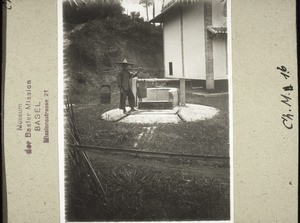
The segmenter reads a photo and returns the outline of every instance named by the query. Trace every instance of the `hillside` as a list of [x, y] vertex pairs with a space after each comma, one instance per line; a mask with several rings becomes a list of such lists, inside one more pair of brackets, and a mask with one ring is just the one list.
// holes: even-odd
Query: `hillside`
[[110, 84], [115, 91], [116, 85], [116, 77], [120, 68], [115, 62], [122, 61], [125, 57], [129, 61], [134, 62], [136, 67], [143, 67], [140, 77], [163, 77], [163, 56], [162, 33], [162, 28], [145, 22], [135, 14], [131, 16], [125, 15], [119, 3], [99, 3], [93, 7], [89, 5], [85, 5], [75, 8], [69, 5], [64, 4], [64, 14], [65, 40], [64, 53], [70, 78], [72, 94], [77, 99], [87, 93], [91, 98], [93, 94], [99, 92], [101, 84]]

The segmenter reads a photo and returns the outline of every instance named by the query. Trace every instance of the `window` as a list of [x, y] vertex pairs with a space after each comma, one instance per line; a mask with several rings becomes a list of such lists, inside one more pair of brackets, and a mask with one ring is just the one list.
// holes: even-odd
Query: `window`
[[169, 76], [173, 76], [173, 67], [172, 62], [169, 62]]

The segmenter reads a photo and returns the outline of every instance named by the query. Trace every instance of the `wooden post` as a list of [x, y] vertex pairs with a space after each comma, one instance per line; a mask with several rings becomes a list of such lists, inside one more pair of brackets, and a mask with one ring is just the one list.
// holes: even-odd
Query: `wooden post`
[[182, 66], [182, 78], [180, 78], [180, 104], [181, 106], [185, 106], [186, 105], [185, 96], [186, 92], [185, 91], [185, 77], [184, 60], [184, 48], [183, 31], [183, 9], [181, 8], [180, 12], [180, 16], [181, 34], [181, 48]]
[[185, 94], [185, 78], [181, 78], [180, 81], [180, 104], [181, 106], [185, 106], [186, 105]]
[[132, 91], [135, 97], [135, 106], [137, 106], [137, 79], [139, 78], [135, 77], [131, 79], [132, 83]]

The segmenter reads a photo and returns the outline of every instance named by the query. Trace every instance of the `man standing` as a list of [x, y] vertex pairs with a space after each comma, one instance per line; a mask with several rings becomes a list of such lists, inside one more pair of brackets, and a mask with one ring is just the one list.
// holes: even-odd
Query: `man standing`
[[117, 63], [122, 65], [122, 69], [118, 75], [117, 79], [117, 83], [120, 90], [120, 109], [122, 109], [124, 114], [127, 114], [126, 107], [125, 109], [126, 103], [126, 99], [128, 96], [129, 107], [130, 105], [131, 109], [130, 111], [137, 111], [134, 109], [135, 103], [135, 99], [134, 95], [132, 91], [132, 87], [131, 78], [135, 77], [140, 71], [140, 69], [135, 73], [134, 74], [130, 72], [129, 72], [128, 68], [131, 64], [132, 66], [134, 64], [132, 63], [127, 62], [126, 58], [122, 61], [123, 62]]

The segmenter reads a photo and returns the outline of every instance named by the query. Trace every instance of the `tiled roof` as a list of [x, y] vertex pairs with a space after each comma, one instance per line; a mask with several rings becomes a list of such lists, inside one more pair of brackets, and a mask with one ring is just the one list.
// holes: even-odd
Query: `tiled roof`
[[[167, 0], [166, 2], [165, 0], [161, 13], [156, 16], [156, 17], [149, 21], [152, 22], [163, 22], [163, 17], [168, 13], [172, 11], [174, 11], [182, 6], [185, 6], [190, 5], [196, 3], [206, 1], [204, 0]], [[219, 30], [216, 32], [220, 33], [223, 33], [223, 30]], [[223, 27], [218, 27], [221, 28]], [[226, 34], [226, 29], [225, 32]], [[226, 10], [226, 7], [225, 8]]]
[[162, 10], [162, 12], [173, 5], [177, 3], [185, 3], [190, 4], [202, 1], [204, 0], [165, 0], [164, 3]]
[[210, 33], [214, 35], [221, 34], [227, 34], [227, 28], [225, 27], [218, 27], [208, 26], [207, 29]]
[[152, 22], [163, 22], [163, 16], [168, 12], [175, 10], [183, 5], [187, 5], [199, 2], [204, 0], [167, 0], [169, 1], [165, 1], [162, 9], [161, 13], [151, 20], [149, 21]]

